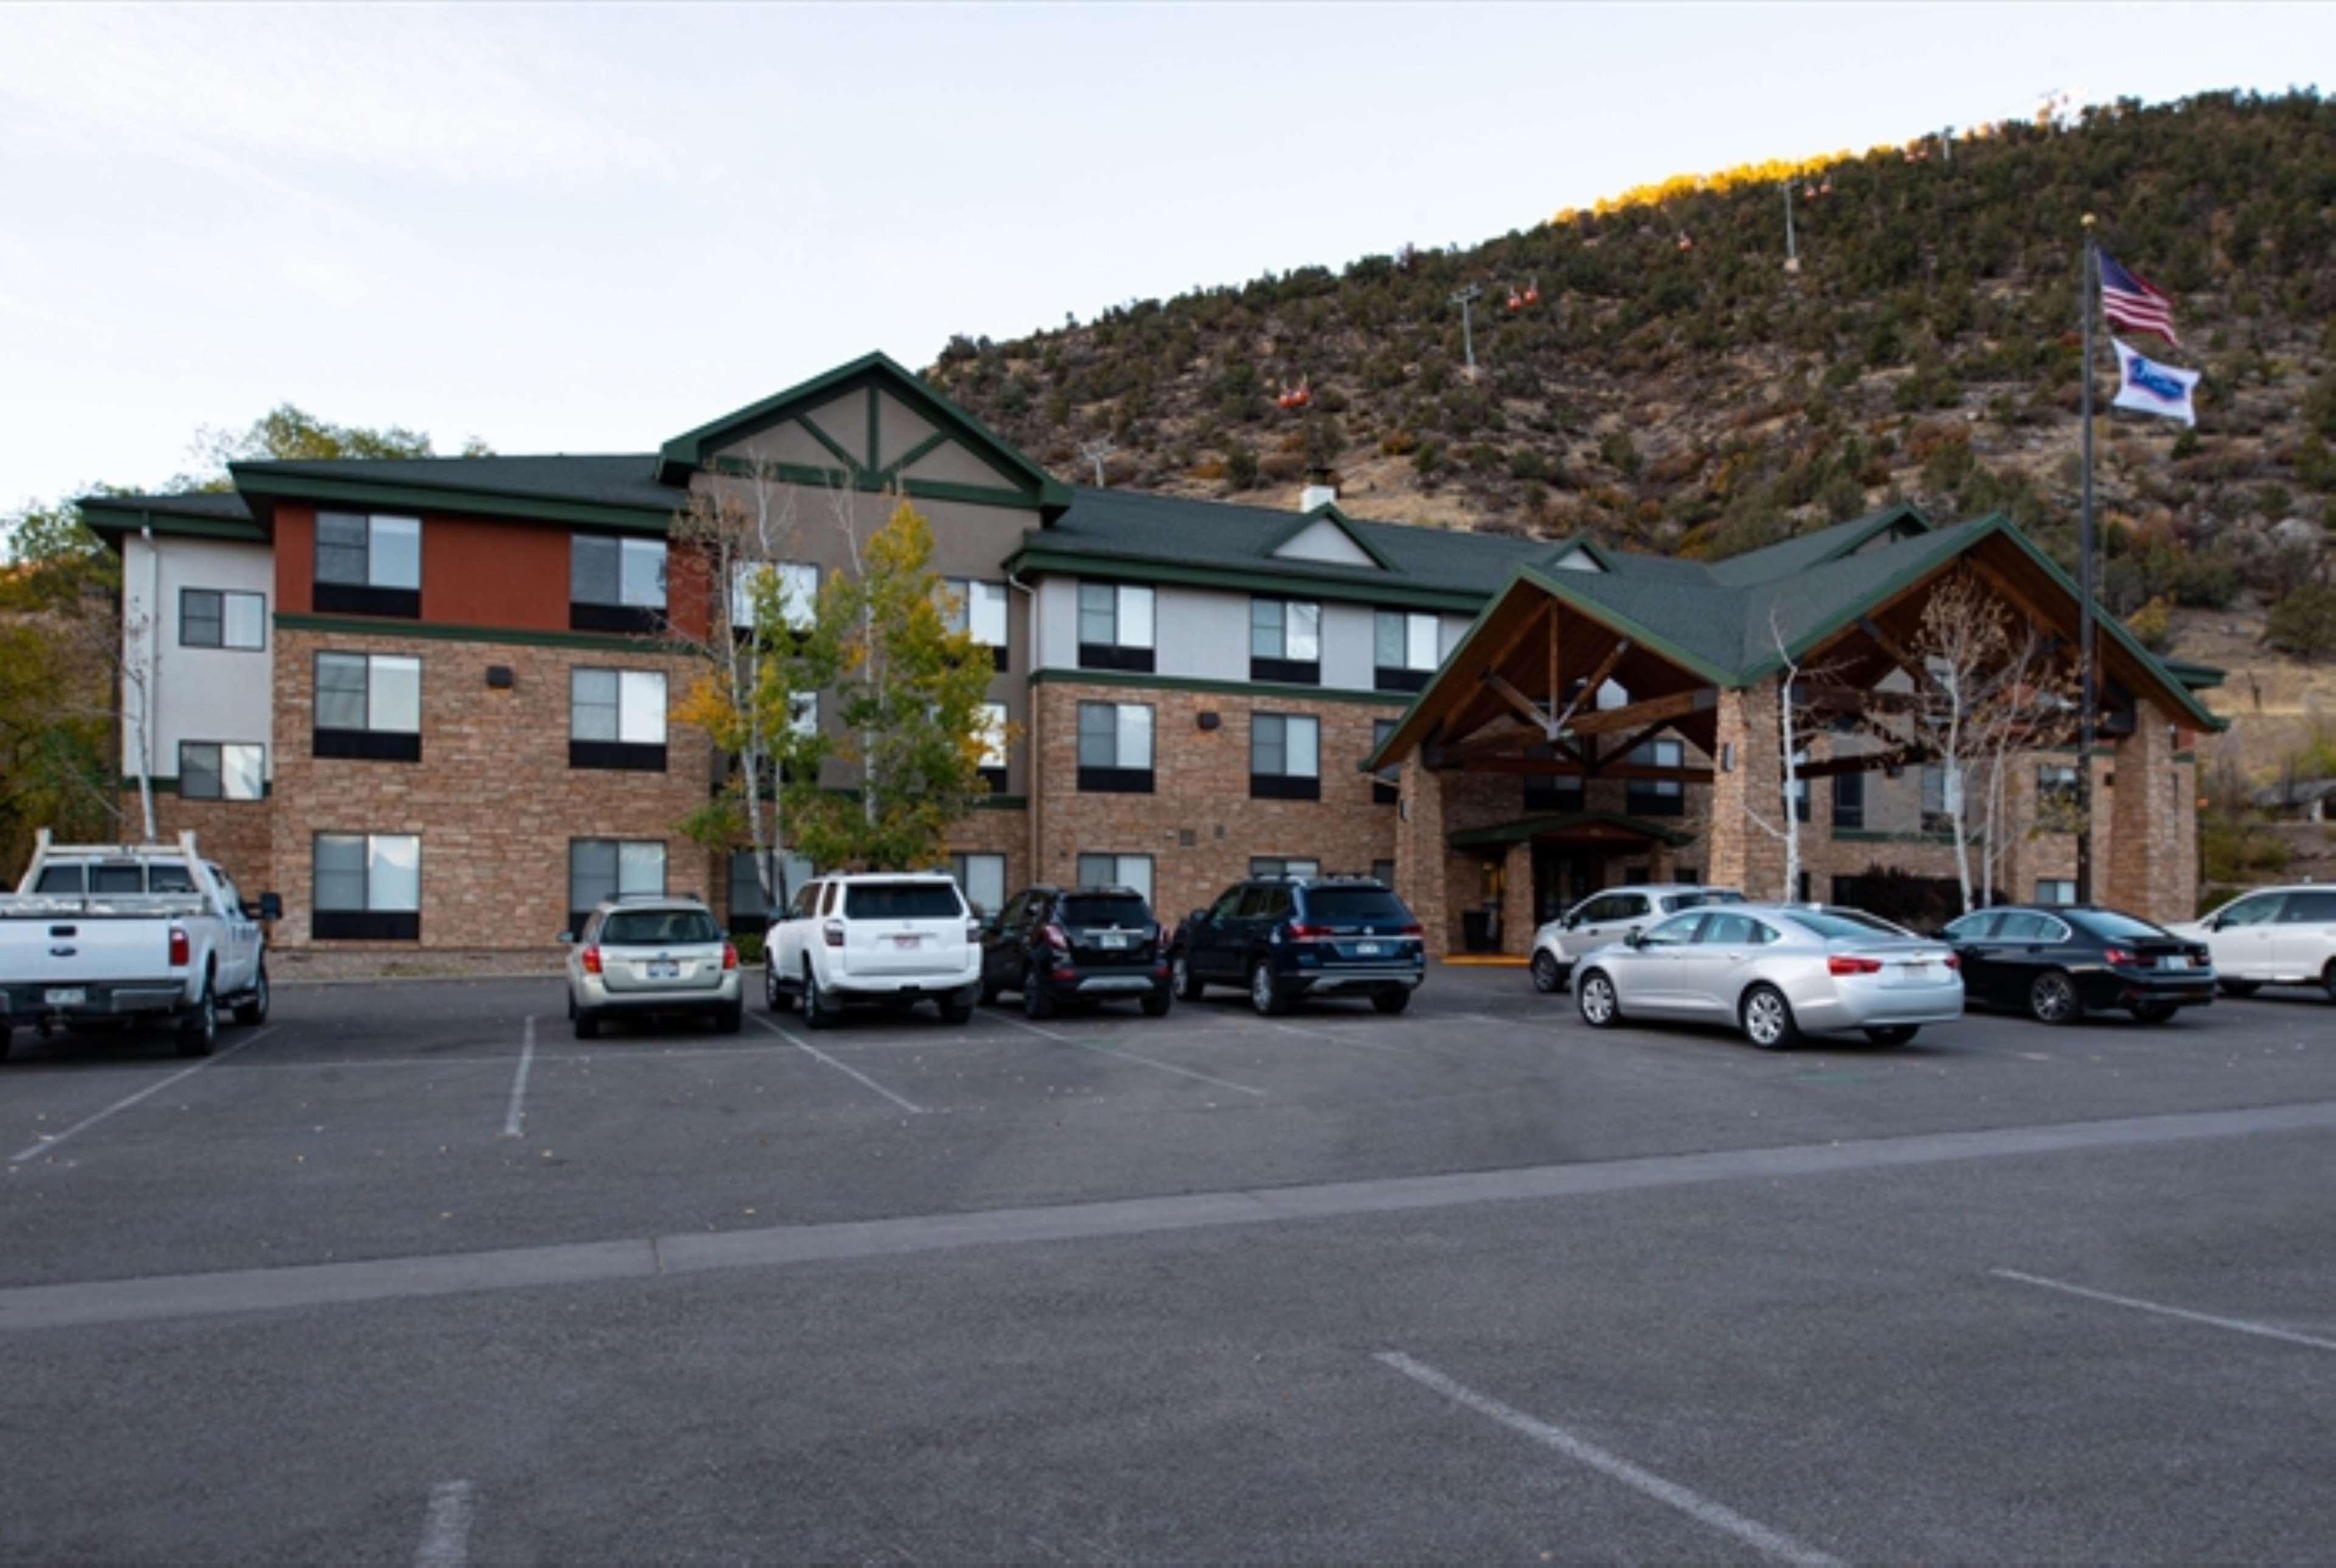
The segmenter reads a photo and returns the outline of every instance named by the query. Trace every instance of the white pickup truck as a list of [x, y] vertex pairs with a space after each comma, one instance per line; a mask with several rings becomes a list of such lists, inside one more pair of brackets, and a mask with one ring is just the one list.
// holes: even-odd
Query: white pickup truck
[[0, 1059], [5, 1059], [15, 1027], [166, 1018], [174, 1023], [181, 1056], [208, 1057], [217, 1047], [219, 1008], [232, 1007], [236, 1022], [253, 1026], [265, 1020], [270, 1002], [260, 920], [277, 918], [278, 901], [271, 893], [247, 906], [225, 870], [199, 855], [192, 833], [182, 834], [176, 845], [58, 845], [43, 829], [17, 894], [0, 897]]

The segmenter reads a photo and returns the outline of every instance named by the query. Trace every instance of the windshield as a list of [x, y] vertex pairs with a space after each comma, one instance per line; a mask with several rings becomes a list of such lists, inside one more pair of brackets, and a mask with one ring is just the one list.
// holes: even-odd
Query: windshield
[[1319, 887], [1308, 890], [1305, 895], [1308, 917], [1325, 922], [1379, 921], [1409, 922], [1411, 915], [1394, 893], [1384, 889], [1358, 887], [1341, 888]]
[[1897, 939], [1911, 938], [1913, 933], [1858, 911], [1829, 909], [1821, 911], [1795, 910], [1787, 912], [1784, 918], [1806, 930], [1827, 939], [1868, 940], [1877, 935]]
[[1061, 907], [1061, 919], [1067, 924], [1080, 926], [1115, 925], [1131, 928], [1150, 926], [1153, 922], [1150, 911], [1143, 899], [1133, 895], [1071, 895], [1064, 899]]
[[960, 916], [964, 911], [955, 885], [948, 881], [848, 884], [845, 894], [844, 912], [848, 918], [861, 920], [901, 920], [944, 919]]
[[2107, 939], [2167, 939], [2171, 934], [2159, 926], [2110, 911], [2064, 916], [2096, 935]]
[[712, 943], [722, 940], [709, 913], [701, 910], [622, 911], [608, 915], [599, 939], [604, 944], [622, 946], [666, 946]]
[[1745, 901], [1743, 895], [1731, 890], [1703, 890], [1695, 891], [1669, 895], [1660, 900], [1665, 911], [1677, 911], [1691, 910], [1708, 905], [1741, 903]]

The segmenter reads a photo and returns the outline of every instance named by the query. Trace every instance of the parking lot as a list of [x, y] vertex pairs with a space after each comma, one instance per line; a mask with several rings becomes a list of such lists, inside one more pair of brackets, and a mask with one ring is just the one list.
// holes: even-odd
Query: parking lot
[[183, 1063], [163, 1037], [19, 1043], [0, 1077], [0, 1427], [10, 1458], [0, 1557], [24, 1561], [1366, 1558], [1679, 1561], [2324, 1561], [2336, 1530], [2336, 1282], [2327, 1173], [2336, 1168], [2336, 1008], [2304, 992], [2223, 1002], [2166, 1025], [2059, 1028], [1974, 1014], [1897, 1049], [1831, 1042], [1772, 1056], [1716, 1028], [1590, 1029], [1517, 971], [1441, 969], [1401, 1018], [1336, 1003], [1265, 1020], [1229, 992], [1152, 1021], [1125, 1006], [1037, 1023], [990, 1008], [959, 1028], [869, 1013], [818, 1035], [755, 1008], [736, 1037], [685, 1026], [573, 1040], [556, 979], [284, 988], [265, 1028], [225, 1030], [220, 1057]]

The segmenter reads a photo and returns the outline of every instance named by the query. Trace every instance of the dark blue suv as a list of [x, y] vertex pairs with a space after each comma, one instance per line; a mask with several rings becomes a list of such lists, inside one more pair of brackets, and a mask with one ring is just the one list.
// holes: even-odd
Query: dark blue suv
[[1251, 879], [1231, 887], [1206, 911], [1194, 911], [1179, 928], [1171, 949], [1173, 983], [1181, 998], [1196, 1000], [1212, 984], [1242, 987], [1259, 1013], [1277, 1016], [1303, 996], [1366, 993], [1381, 1013], [1401, 1013], [1425, 975], [1423, 928], [1395, 893], [1375, 879]]

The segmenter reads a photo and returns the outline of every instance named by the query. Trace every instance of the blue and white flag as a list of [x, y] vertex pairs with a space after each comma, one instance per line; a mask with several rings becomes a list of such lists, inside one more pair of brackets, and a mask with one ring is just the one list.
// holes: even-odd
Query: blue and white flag
[[2118, 360], [2122, 384], [2111, 405], [2175, 419], [2195, 427], [2196, 422], [2193, 402], [2194, 388], [2201, 378], [2201, 372], [2173, 367], [2151, 359], [2113, 336], [2111, 341]]

